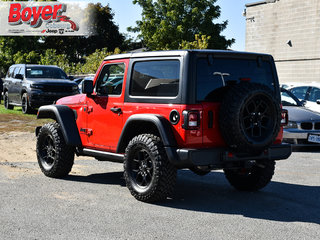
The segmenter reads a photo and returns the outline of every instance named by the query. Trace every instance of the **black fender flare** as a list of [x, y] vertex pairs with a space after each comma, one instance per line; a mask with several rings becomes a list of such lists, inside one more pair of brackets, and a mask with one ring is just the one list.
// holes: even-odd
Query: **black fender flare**
[[[83, 145], [82, 144], [79, 132], [76, 123], [76, 117], [74, 111], [67, 106], [61, 105], [48, 105], [44, 106], [41, 106], [38, 111], [37, 115], [37, 119], [43, 119], [47, 118], [56, 120], [60, 125], [64, 139], [67, 145], [69, 145], [77, 147], [81, 147]], [[36, 128], [36, 135], [38, 135], [40, 128]]]
[[20, 91], [20, 93], [19, 93], [21, 98], [23, 97], [21, 96], [25, 93], [27, 93], [28, 97], [29, 95], [28, 90], [26, 88], [22, 88]]
[[125, 148], [126, 139], [131, 128], [136, 124], [142, 124], [146, 122], [151, 123], [156, 127], [160, 135], [162, 141], [165, 148], [168, 147], [177, 147], [177, 145], [172, 128], [170, 123], [167, 119], [160, 115], [150, 114], [137, 114], [130, 116], [127, 120], [124, 126], [118, 142], [117, 151], [118, 153]]

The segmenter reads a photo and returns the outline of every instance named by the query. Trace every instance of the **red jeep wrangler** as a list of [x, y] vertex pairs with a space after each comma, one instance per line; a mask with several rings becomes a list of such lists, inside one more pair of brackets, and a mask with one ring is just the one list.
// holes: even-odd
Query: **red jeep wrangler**
[[37, 155], [40, 168], [46, 176], [58, 178], [68, 175], [74, 162], [74, 154], [94, 157], [99, 160], [124, 162], [124, 177], [131, 194], [138, 200], [150, 202], [166, 199], [174, 190], [177, 169], [188, 168], [197, 174], [204, 175], [215, 169], [223, 169], [228, 180], [236, 189], [248, 191], [260, 190], [269, 183], [274, 173], [275, 161], [288, 158], [291, 153], [291, 146], [282, 144], [282, 120], [279, 84], [273, 59], [270, 55], [224, 51], [201, 50], [146, 52], [109, 56], [102, 63], [93, 81], [85, 80], [82, 86], [83, 94], [62, 98], [55, 105], [43, 106], [38, 110], [38, 118], [53, 118], [55, 123], [50, 123], [36, 129], [37, 141]]

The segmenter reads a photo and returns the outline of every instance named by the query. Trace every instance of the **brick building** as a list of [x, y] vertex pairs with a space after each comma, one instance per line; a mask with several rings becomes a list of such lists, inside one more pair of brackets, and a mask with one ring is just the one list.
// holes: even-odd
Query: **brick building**
[[269, 53], [273, 55], [277, 66], [280, 82], [310, 82], [315, 81], [320, 82], [320, 0], [269, 0], [248, 4], [246, 6], [246, 10], [244, 14], [246, 18], [246, 51]]

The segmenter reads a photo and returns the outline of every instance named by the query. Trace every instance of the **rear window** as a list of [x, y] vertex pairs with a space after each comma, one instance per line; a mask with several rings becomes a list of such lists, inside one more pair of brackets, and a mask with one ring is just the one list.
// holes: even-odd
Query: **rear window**
[[61, 79], [67, 79], [67, 75], [59, 68], [49, 67], [28, 67], [26, 73], [26, 77], [29, 78], [44, 78]]
[[240, 83], [240, 81], [247, 81], [257, 83], [261, 83], [270, 87], [270, 89], [274, 90], [275, 83], [272, 70], [272, 67], [269, 61], [259, 60], [237, 59], [232, 59], [216, 58], [209, 62], [207, 58], [199, 58], [197, 61], [197, 101], [210, 101], [213, 95], [215, 95], [215, 91], [219, 91], [222, 87], [234, 84]]
[[134, 64], [131, 84], [130, 91], [130, 95], [135, 96], [142, 96], [165, 97], [174, 97], [178, 95], [179, 88], [180, 70], [180, 61], [176, 60], [167, 60], [163, 61], [157, 61], [137, 62]]

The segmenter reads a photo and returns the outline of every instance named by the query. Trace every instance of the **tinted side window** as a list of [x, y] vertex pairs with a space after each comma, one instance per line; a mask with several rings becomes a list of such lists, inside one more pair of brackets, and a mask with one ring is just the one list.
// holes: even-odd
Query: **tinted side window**
[[180, 62], [177, 60], [168, 60], [164, 61], [157, 61], [137, 62], [134, 64], [131, 82], [130, 91], [130, 95], [135, 96], [144, 96], [167, 97], [174, 97], [178, 95], [179, 89], [180, 67]]
[[20, 68], [19, 74], [23, 75], [21, 76], [25, 76], [25, 74], [24, 67]]
[[309, 101], [316, 102], [318, 100], [320, 100], [320, 89], [318, 88], [312, 88], [312, 91], [311, 89], [310, 94]]
[[9, 69], [6, 77], [9, 77], [7, 78], [12, 77], [13, 77], [14, 67], [10, 67]]
[[19, 74], [19, 73], [21, 69], [20, 67], [16, 67], [14, 71], [13, 77], [15, 78], [16, 75]]
[[304, 100], [306, 96], [307, 91], [309, 87], [305, 86], [303, 87], [297, 87], [293, 88], [290, 90], [297, 98], [301, 100], [301, 99]]
[[96, 87], [96, 91], [98, 95], [121, 95], [122, 89], [123, 81], [125, 70], [125, 64], [121, 63], [119, 64], [105, 65], [102, 70], [97, 81]]

